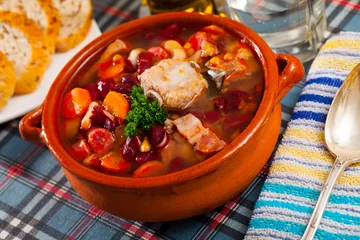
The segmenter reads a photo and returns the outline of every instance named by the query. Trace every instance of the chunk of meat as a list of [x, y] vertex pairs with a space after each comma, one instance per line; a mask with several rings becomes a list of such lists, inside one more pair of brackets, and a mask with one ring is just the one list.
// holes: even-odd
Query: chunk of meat
[[216, 134], [209, 129], [204, 127], [203, 126], [200, 120], [190, 113], [178, 119], [174, 120], [174, 124], [177, 128], [180, 133], [187, 139], [189, 143], [193, 145], [195, 150], [205, 153], [210, 153], [218, 151], [222, 149], [226, 146], [226, 143], [218, 138]]
[[176, 59], [165, 59], [160, 61], [158, 65], [152, 67], [143, 72], [139, 77], [143, 89], [146, 95], [151, 90], [157, 92], [162, 99], [164, 107], [175, 109], [184, 109], [191, 106], [194, 101], [208, 86], [207, 82], [199, 72], [194, 69], [188, 61]]

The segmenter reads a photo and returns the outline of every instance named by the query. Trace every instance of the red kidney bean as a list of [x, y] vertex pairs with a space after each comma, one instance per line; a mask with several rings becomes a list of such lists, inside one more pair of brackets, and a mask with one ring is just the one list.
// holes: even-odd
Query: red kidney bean
[[121, 82], [123, 83], [133, 85], [140, 85], [140, 82], [136, 76], [132, 75], [124, 75], [123, 77], [122, 75]]
[[223, 130], [227, 132], [237, 130], [239, 130], [240, 127], [244, 127], [250, 122], [251, 118], [252, 117], [247, 114], [232, 114], [225, 117], [222, 127], [223, 125]]
[[203, 113], [203, 114], [205, 121], [207, 121], [209, 123], [213, 123], [219, 120], [221, 116], [221, 113], [216, 111], [210, 111], [212, 112], [207, 112]]
[[147, 134], [148, 139], [152, 147], [157, 148], [161, 148], [165, 147], [168, 143], [170, 139], [170, 137], [166, 130], [160, 125], [153, 125], [150, 129]]
[[178, 37], [175, 37], [171, 39], [174, 40], [178, 42], [179, 44], [183, 46], [185, 44], [185, 40], [181, 39], [183, 38]]
[[113, 87], [115, 84], [113, 80], [114, 79], [107, 79], [103, 80], [99, 80], [97, 86], [99, 91], [99, 95], [101, 99], [104, 99], [108, 93]]
[[126, 73], [132, 73], [136, 72], [136, 70], [135, 66], [133, 66], [131, 62], [129, 61], [131, 60], [125, 59], [125, 63], [124, 70], [122, 70]]
[[159, 160], [159, 155], [158, 153], [153, 151], [148, 151], [150, 152], [140, 152], [135, 159], [135, 163], [136, 162], [140, 165], [144, 164], [146, 162], [154, 160]]
[[101, 106], [95, 106], [90, 117], [91, 123], [94, 126], [98, 127], [102, 127], [110, 131], [114, 131], [116, 127], [120, 125], [120, 121], [118, 117], [114, 116], [114, 118], [113, 120], [109, 118], [109, 117], [105, 115], [104, 110]]
[[100, 97], [98, 88], [97, 84], [87, 84], [83, 86], [83, 88], [89, 91], [91, 98], [92, 101], [98, 101]]
[[138, 60], [137, 58], [138, 73], [141, 74], [147, 69], [152, 67], [153, 65], [152, 61], [152, 57], [150, 53], [145, 52], [141, 52], [139, 55]]
[[111, 90], [114, 91], [118, 92], [125, 95], [129, 95], [131, 93], [131, 89], [132, 85], [125, 83], [118, 83], [116, 84], [115, 84]]
[[171, 39], [178, 36], [181, 30], [180, 26], [178, 24], [174, 23], [173, 24], [167, 25], [160, 33], [160, 37], [164, 39]]
[[186, 167], [186, 163], [184, 159], [180, 157], [175, 157], [175, 158], [171, 160], [168, 166], [168, 173], [170, 173], [182, 170], [183, 169]]
[[91, 153], [91, 149], [89, 145], [84, 139], [80, 139], [69, 147], [68, 149], [71, 155], [78, 160], [82, 160], [88, 157]]
[[247, 101], [250, 100], [251, 100], [251, 95], [248, 93], [240, 90], [237, 90], [229, 92], [229, 95], [235, 98], [241, 98]]
[[128, 137], [124, 145], [122, 153], [125, 160], [127, 161], [131, 161], [135, 160], [135, 159], [138, 154], [140, 150], [141, 141], [140, 141], [139, 137], [135, 136], [136, 137]]
[[95, 128], [91, 130], [90, 130], [88, 134], [88, 141], [90, 145], [94, 152], [101, 154], [103, 154], [107, 152], [112, 148], [114, 143], [114, 139], [112, 133], [109, 131], [103, 128]]
[[214, 97], [213, 102], [216, 108], [222, 112], [223, 112], [227, 113], [230, 109], [228, 102], [229, 101], [225, 98], [226, 97], [220, 96], [215, 98]]

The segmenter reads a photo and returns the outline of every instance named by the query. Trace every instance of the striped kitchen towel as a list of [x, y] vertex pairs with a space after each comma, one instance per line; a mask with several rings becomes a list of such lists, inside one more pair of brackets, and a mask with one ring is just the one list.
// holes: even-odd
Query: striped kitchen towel
[[[289, 123], [274, 157], [269, 174], [255, 207], [254, 213], [245, 239], [300, 239], [310, 218], [322, 187], [331, 168], [334, 158], [326, 149], [324, 137], [324, 127], [327, 114], [334, 95], [347, 75], [360, 60], [360, 33], [346, 32], [341, 33], [329, 39], [324, 45], [311, 66], [306, 82]], [[339, 179], [333, 191], [317, 232], [315, 236], [316, 239], [360, 239], [360, 164], [348, 168]]]

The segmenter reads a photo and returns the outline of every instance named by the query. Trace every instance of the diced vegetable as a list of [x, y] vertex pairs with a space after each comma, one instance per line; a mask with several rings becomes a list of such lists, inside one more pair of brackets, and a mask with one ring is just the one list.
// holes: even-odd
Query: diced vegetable
[[140, 146], [140, 152], [148, 152], [150, 151], [152, 147], [147, 138], [146, 136]]
[[143, 164], [138, 168], [135, 171], [133, 175], [133, 177], [141, 178], [146, 177], [157, 176], [162, 174], [165, 173], [165, 168], [164, 164], [158, 161], [150, 161]]
[[95, 128], [91, 130], [90, 130], [88, 134], [88, 141], [93, 151], [100, 154], [103, 154], [107, 152], [113, 147], [114, 141], [113, 135], [107, 130], [103, 128]]
[[72, 156], [78, 160], [82, 160], [89, 156], [91, 153], [91, 149], [87, 142], [83, 139], [80, 139], [69, 147], [69, 151]]
[[106, 96], [103, 102], [103, 105], [106, 111], [107, 111], [115, 116], [119, 117], [121, 121], [125, 120], [125, 117], [129, 110], [129, 104], [125, 97], [120, 93], [114, 91], [110, 91]]
[[112, 151], [112, 152], [107, 153], [107, 154], [100, 158], [101, 163], [101, 167], [108, 171], [115, 173], [126, 173], [130, 171], [131, 167], [131, 163], [127, 161], [124, 160], [121, 154], [122, 153]]
[[99, 65], [98, 75], [99, 79], [105, 80], [103, 79], [110, 79], [115, 77], [119, 75], [123, 70], [125, 66], [125, 61], [121, 55], [115, 55], [113, 58], [108, 60], [104, 62]]
[[79, 117], [83, 115], [86, 111], [91, 101], [91, 97], [89, 91], [85, 89], [79, 88], [75, 88], [70, 91], [70, 92], [66, 93], [63, 99], [62, 106], [62, 113], [63, 117], [69, 119]]

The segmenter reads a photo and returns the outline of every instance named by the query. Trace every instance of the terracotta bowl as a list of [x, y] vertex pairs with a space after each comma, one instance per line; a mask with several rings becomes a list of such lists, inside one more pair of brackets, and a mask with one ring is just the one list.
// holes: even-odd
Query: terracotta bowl
[[[205, 213], [225, 203], [246, 188], [262, 169], [274, 149], [279, 133], [281, 121], [281, 109], [280, 100], [288, 91], [294, 85], [304, 77], [304, 70], [300, 61], [291, 55], [281, 54], [277, 55], [273, 53], [269, 47], [254, 31], [239, 23], [223, 17], [193, 13], [168, 13], [148, 17], [129, 22], [103, 34], [76, 54], [60, 73], [52, 85], [44, 102], [39, 108], [27, 114], [20, 122], [20, 133], [24, 139], [35, 142], [43, 142], [61, 165], [67, 179], [80, 196], [92, 204], [103, 210], [123, 218], [142, 221], [165, 221], [181, 219]], [[264, 92], [261, 104], [255, 116], [247, 128], [231, 143], [220, 152], [206, 160], [185, 170], [166, 175], [142, 179], [134, 178], [111, 176], [90, 169], [75, 161], [67, 151], [61, 140], [59, 128], [59, 111], [64, 93], [76, 85], [79, 78], [94, 63], [106, 46], [118, 38], [122, 38], [155, 26], [161, 27], [174, 22], [186, 25], [194, 23], [203, 24], [217, 24], [233, 34], [245, 39], [257, 55], [264, 71]]]

